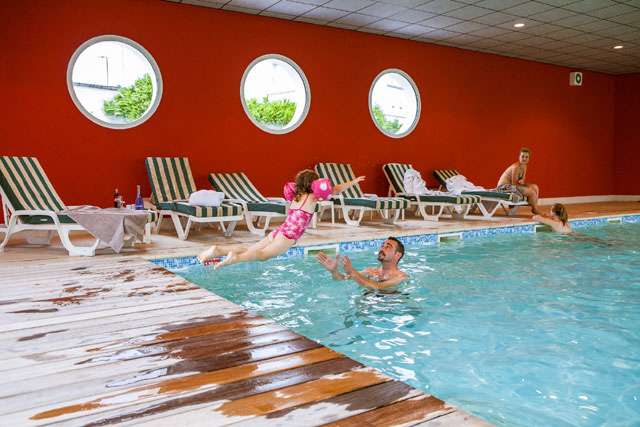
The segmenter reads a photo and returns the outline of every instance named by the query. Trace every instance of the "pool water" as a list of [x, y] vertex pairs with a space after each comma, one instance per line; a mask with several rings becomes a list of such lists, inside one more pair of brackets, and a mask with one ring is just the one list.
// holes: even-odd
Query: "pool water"
[[[460, 407], [497, 425], [520, 426], [561, 426], [640, 425], [640, 223], [585, 227], [580, 233], [607, 241], [612, 245], [548, 233], [496, 236], [443, 244], [408, 247], [401, 266], [412, 278], [391, 295], [366, 290], [353, 282], [337, 282], [312, 258], [296, 258], [233, 266], [219, 271], [199, 266], [177, 271], [180, 275], [232, 301], [272, 319], [327, 346]], [[376, 264], [376, 249], [348, 254], [358, 269]]]

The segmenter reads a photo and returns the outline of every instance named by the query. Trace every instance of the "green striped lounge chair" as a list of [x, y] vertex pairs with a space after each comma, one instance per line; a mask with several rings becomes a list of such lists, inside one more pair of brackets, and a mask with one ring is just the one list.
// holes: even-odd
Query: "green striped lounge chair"
[[[268, 198], [263, 196], [244, 173], [240, 172], [234, 173], [210, 173], [209, 180], [211, 184], [216, 191], [224, 192], [226, 200], [241, 204], [244, 208], [244, 215], [247, 226], [250, 232], [261, 236], [264, 235], [269, 225], [271, 218], [276, 217], [282, 217], [286, 216], [287, 208], [287, 204], [284, 198]], [[259, 227], [260, 219], [264, 219], [264, 225]], [[257, 224], [253, 225], [255, 220], [257, 220]]]
[[463, 195], [419, 195], [407, 193], [404, 186], [404, 176], [406, 171], [413, 168], [411, 164], [397, 163], [388, 163], [383, 166], [383, 171], [389, 183], [389, 195], [406, 198], [421, 216], [426, 220], [438, 221], [439, 217], [446, 211], [451, 217], [462, 218], [466, 218], [470, 210], [475, 204], [480, 203], [481, 199], [479, 196]]
[[2, 198], [3, 215], [6, 228], [1, 230], [5, 235], [4, 239], [0, 245], [1, 252], [10, 239], [11, 235], [23, 231], [48, 231], [45, 238], [40, 237], [28, 236], [27, 241], [33, 244], [49, 244], [53, 235], [57, 232], [64, 247], [68, 252], [70, 256], [93, 256], [99, 243], [98, 239], [89, 246], [77, 246], [72, 243], [69, 236], [70, 231], [86, 231], [83, 227], [61, 212], [67, 208], [55, 190], [37, 159], [32, 157], [1, 156], [0, 161], [0, 194]]
[[[353, 226], [359, 225], [366, 211], [376, 211], [380, 213], [386, 223], [393, 223], [398, 220], [401, 213], [409, 206], [409, 202], [405, 198], [391, 197], [380, 197], [374, 194], [367, 194], [363, 193], [359, 185], [357, 184], [332, 197], [336, 205], [342, 209], [343, 217], [346, 223]], [[355, 175], [350, 164], [332, 163], [318, 163], [315, 167], [316, 171], [321, 178], [326, 178], [330, 180], [333, 186], [355, 179]], [[392, 217], [389, 211], [395, 211]], [[353, 212], [354, 218], [350, 217]]]
[[[507, 215], [511, 216], [516, 214], [519, 206], [527, 205], [528, 201], [521, 201], [517, 202], [513, 200], [513, 194], [499, 191], [488, 190], [486, 191], [470, 191], [462, 193], [465, 195], [475, 195], [481, 197], [482, 202], [477, 205], [481, 213], [484, 218], [491, 218], [501, 206]], [[432, 173], [442, 187], [446, 188], [446, 180], [456, 175], [461, 175], [456, 169], [436, 169]]]
[[[208, 206], [193, 206], [188, 203], [189, 196], [196, 191], [196, 188], [187, 157], [149, 157], [145, 159], [145, 163], [152, 191], [152, 201], [159, 211], [157, 226], [158, 230], [164, 216], [170, 216], [172, 220], [178, 236], [182, 240], [186, 240], [192, 224], [211, 223], [219, 223], [221, 229], [227, 237], [232, 234], [238, 221], [243, 219], [243, 206], [238, 203], [223, 201], [221, 205], [216, 207]], [[186, 224], [183, 229], [181, 218], [186, 218]]]

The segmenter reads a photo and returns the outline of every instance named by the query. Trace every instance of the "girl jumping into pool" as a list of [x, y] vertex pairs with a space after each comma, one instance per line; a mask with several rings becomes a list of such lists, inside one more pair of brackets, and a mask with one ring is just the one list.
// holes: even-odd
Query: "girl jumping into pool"
[[295, 182], [290, 182], [285, 185], [284, 190], [285, 199], [291, 202], [287, 216], [284, 222], [263, 239], [251, 245], [219, 246], [214, 245], [197, 256], [201, 263], [226, 255], [225, 259], [215, 265], [215, 269], [241, 262], [254, 261], [264, 261], [286, 252], [301, 237], [312, 219], [318, 200], [328, 199], [332, 194], [338, 194], [364, 180], [365, 176], [360, 176], [349, 182], [337, 185], [332, 188], [329, 179], [320, 179], [316, 172], [309, 170], [303, 170], [296, 175]]
[[568, 216], [567, 211], [564, 205], [559, 203], [557, 203], [552, 206], [550, 210], [549, 217], [540, 215], [535, 215], [531, 218], [535, 221], [538, 221], [551, 227], [553, 231], [564, 234], [568, 234], [572, 233], [572, 229], [568, 221]]

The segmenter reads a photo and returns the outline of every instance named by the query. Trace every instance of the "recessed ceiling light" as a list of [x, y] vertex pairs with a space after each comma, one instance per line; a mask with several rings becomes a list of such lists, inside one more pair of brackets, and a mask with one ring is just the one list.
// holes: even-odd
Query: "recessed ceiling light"
[[514, 27], [517, 28], [521, 28], [525, 26], [525, 24], [523, 23], [518, 23], [514, 24]]
[[612, 48], [614, 49], [622, 49], [623, 47], [623, 45], [617, 45]]

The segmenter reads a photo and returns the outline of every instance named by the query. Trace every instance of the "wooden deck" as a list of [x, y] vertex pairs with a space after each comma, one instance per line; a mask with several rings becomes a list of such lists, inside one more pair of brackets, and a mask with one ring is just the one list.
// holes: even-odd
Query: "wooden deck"
[[160, 426], [211, 425], [316, 425], [359, 426], [366, 425], [483, 426], [488, 424], [449, 405], [284, 328], [267, 319], [250, 314], [241, 308], [139, 257], [97, 257], [90, 259], [1, 263], [0, 271], [0, 425], [103, 425], [124, 423]]
[[[464, 412], [292, 332], [267, 319], [261, 318], [147, 261], [143, 258], [192, 255], [211, 243], [248, 242], [257, 239], [241, 229], [230, 239], [211, 229], [194, 231], [188, 242], [179, 241], [169, 225], [151, 243], [116, 256], [108, 250], [92, 259], [69, 258], [59, 245], [36, 247], [17, 237], [0, 257], [0, 426], [141, 424], [174, 426], [195, 425], [322, 425], [359, 426], [376, 425], [429, 426], [488, 425]], [[302, 245], [397, 235], [455, 231], [478, 227], [530, 223], [530, 214], [525, 210], [516, 218], [499, 217], [494, 221], [443, 221], [434, 224], [411, 218], [393, 227], [370, 221], [357, 228], [322, 223], [317, 230], [309, 230], [302, 239]], [[569, 205], [570, 218], [640, 213], [640, 202]]]

